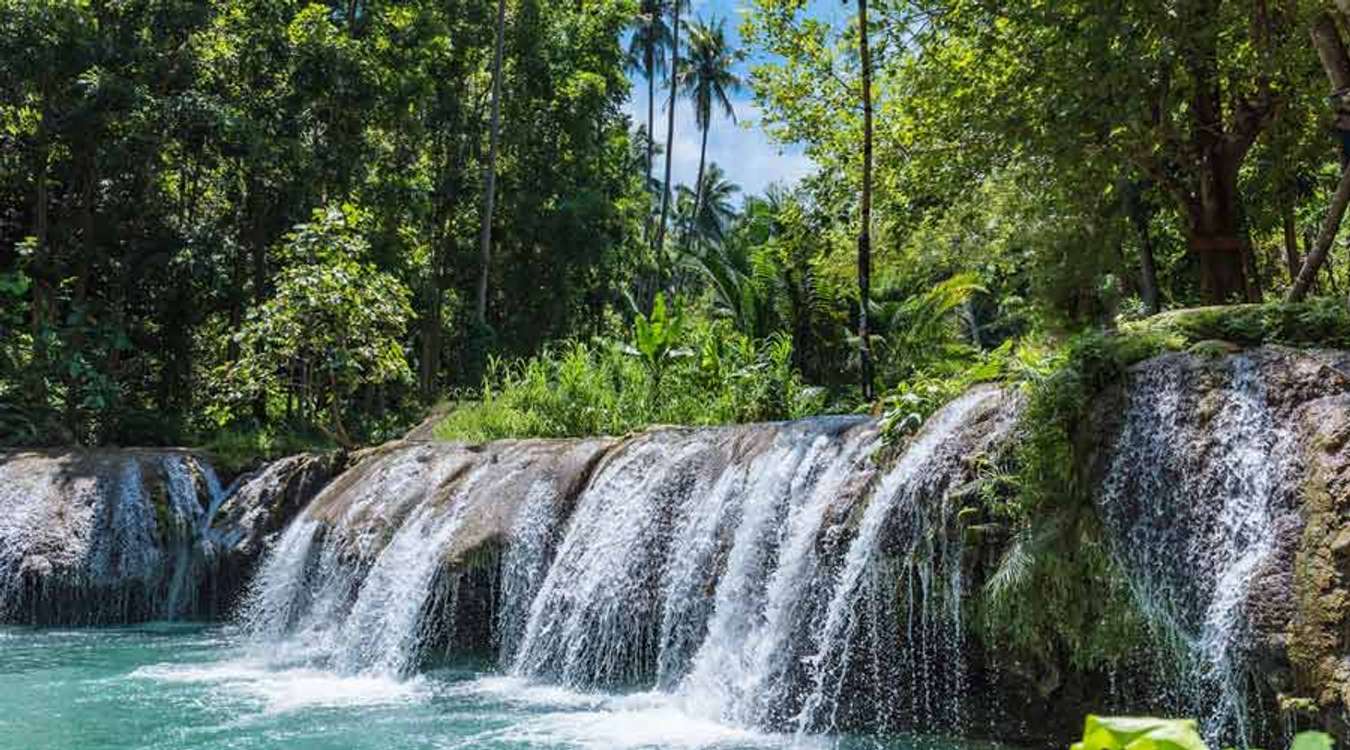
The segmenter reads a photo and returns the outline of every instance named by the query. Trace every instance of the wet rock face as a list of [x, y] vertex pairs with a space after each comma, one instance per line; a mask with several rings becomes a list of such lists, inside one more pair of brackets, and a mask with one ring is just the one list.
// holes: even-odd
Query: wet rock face
[[1341, 616], [1338, 605], [1348, 594], [1339, 576], [1335, 542], [1344, 525], [1336, 506], [1348, 502], [1344, 435], [1350, 432], [1345, 354], [1263, 347], [1220, 357], [1171, 354], [1135, 366], [1119, 389], [1100, 398], [1097, 411], [1096, 502], [1120, 565], [1132, 583], [1141, 611], [1177, 652], [1163, 703], [1170, 710], [1199, 716], [1213, 739], [1259, 741], [1278, 731], [1280, 702], [1313, 692], [1325, 707], [1332, 705], [1346, 639], [1337, 633]]
[[[312, 492], [319, 476], [333, 471], [321, 469], [323, 459], [300, 457], [279, 462], [256, 476], [242, 477], [226, 490], [203, 457], [184, 450], [120, 450], [28, 451], [0, 453], [0, 622], [39, 624], [103, 624], [218, 615], [237, 589], [265, 536], [290, 519]], [[270, 519], [270, 524], [257, 521], [259, 513]]]

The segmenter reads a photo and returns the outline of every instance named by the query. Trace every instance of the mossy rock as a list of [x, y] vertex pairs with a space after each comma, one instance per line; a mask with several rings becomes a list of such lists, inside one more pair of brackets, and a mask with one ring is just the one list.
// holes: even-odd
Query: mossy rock
[[1240, 352], [1242, 347], [1232, 342], [1219, 339], [1206, 339], [1192, 344], [1187, 350], [1189, 354], [1211, 359], [1218, 358]]
[[1171, 342], [1173, 351], [1179, 341], [1183, 346], [1212, 341], [1221, 341], [1243, 346], [1277, 343], [1298, 346], [1350, 347], [1350, 309], [1340, 300], [1325, 299], [1296, 304], [1272, 303], [1201, 307], [1167, 312], [1122, 326], [1122, 332], [1130, 336], [1152, 335]]

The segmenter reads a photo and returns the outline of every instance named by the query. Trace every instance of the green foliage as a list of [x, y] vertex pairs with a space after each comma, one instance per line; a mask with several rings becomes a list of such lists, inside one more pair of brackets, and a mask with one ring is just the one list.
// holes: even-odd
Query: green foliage
[[1065, 347], [1046, 353], [1031, 351], [1011, 367], [1025, 384], [1027, 404], [1020, 418], [1015, 445], [1001, 467], [993, 467], [984, 504], [989, 523], [1006, 530], [1001, 560], [985, 584], [984, 595], [974, 601], [986, 640], [1053, 667], [1066, 662], [1080, 668], [1100, 667], [1126, 658], [1150, 637], [1126, 581], [1109, 553], [1108, 542], [1090, 496], [1081, 446], [1091, 437], [1081, 434], [1093, 396], [1122, 376], [1125, 367], [1148, 348], [1131, 339], [1092, 333], [1073, 338]]
[[1325, 732], [1307, 731], [1296, 734], [1289, 750], [1333, 750], [1334, 742], [1331, 736]]
[[227, 429], [217, 431], [201, 442], [201, 449], [211, 457], [214, 465], [229, 475], [253, 468], [265, 461], [304, 452], [327, 452], [338, 448], [331, 438], [318, 432], [302, 430], [268, 429]]
[[351, 444], [343, 420], [347, 402], [359, 388], [411, 381], [411, 375], [401, 339], [412, 313], [407, 289], [392, 275], [380, 271], [364, 260], [368, 247], [358, 232], [359, 213], [353, 209], [317, 211], [313, 222], [300, 226], [288, 237], [280, 255], [292, 264], [277, 274], [275, 295], [250, 313], [236, 340], [243, 354], [239, 363], [222, 376], [235, 399], [264, 397], [270, 393], [301, 393], [303, 413], [327, 412], [327, 423], [340, 443]]
[[[491, 360], [479, 400], [457, 406], [437, 428], [437, 436], [449, 440], [478, 441], [509, 437], [553, 437], [622, 434], [660, 424], [706, 425], [794, 418], [822, 412], [826, 405], [821, 391], [805, 386], [792, 365], [791, 341], [779, 335], [758, 343], [734, 331], [727, 323], [698, 321], [689, 326], [672, 326], [660, 302], [649, 321], [635, 332], [646, 352], [641, 358], [631, 354], [639, 348], [600, 338], [591, 343], [571, 342], [524, 361]], [[694, 356], [661, 357], [658, 352], [687, 351]]]
[[1268, 343], [1302, 346], [1350, 347], [1350, 308], [1341, 300], [1323, 298], [1305, 303], [1293, 304], [1277, 303], [1206, 307], [1172, 311], [1124, 326], [1125, 333], [1138, 336], [1162, 336], [1172, 339], [1177, 347], [1209, 340], [1218, 340], [1243, 345], [1256, 345]]
[[1082, 741], [1072, 744], [1071, 750], [1208, 750], [1198, 731], [1197, 721], [1190, 719], [1165, 719], [1122, 717], [1102, 717], [1090, 715], [1086, 719]]
[[[493, 0], [348, 4], [235, 0], [164, 4], [0, 1], [0, 58], [16, 63], [0, 69], [0, 432], [22, 442], [87, 443], [185, 439], [229, 426], [284, 424], [291, 410], [329, 409], [331, 395], [295, 388], [295, 374], [243, 359], [261, 356], [239, 338], [249, 319], [284, 320], [276, 294], [311, 300], [325, 287], [351, 301], [344, 284], [365, 285], [365, 298], [394, 305], [410, 323], [392, 336], [418, 385], [364, 385], [388, 376], [396, 348], [382, 335], [378, 351], [327, 355], [326, 342], [315, 341], [305, 356], [338, 382], [311, 386], [338, 393], [342, 424], [361, 425], [364, 438], [390, 429], [388, 414], [406, 418], [447, 385], [477, 382], [467, 355], [481, 343], [458, 302], [474, 293], [484, 114], [477, 102], [491, 62]], [[627, 0], [600, 0], [584, 4], [520, 3], [509, 2], [495, 255], [489, 278], [491, 347], [506, 355], [534, 353], [542, 342], [595, 330], [643, 260], [638, 241], [647, 196], [628, 166], [631, 145], [622, 104], [628, 92], [621, 42], [633, 8]], [[356, 238], [322, 237], [323, 249], [360, 265], [314, 260], [303, 238], [285, 238], [335, 199], [360, 205], [360, 257], [339, 244]]]
[[[1209, 750], [1199, 733], [1197, 721], [1190, 719], [1167, 719], [1147, 717], [1106, 717], [1087, 715], [1082, 740], [1071, 745], [1071, 750]], [[1295, 734], [1289, 750], [1332, 750], [1334, 743], [1329, 734], [1316, 731], [1306, 731]]]
[[651, 373], [655, 389], [659, 388], [662, 374], [670, 363], [681, 357], [692, 355], [690, 351], [677, 348], [684, 335], [683, 326], [683, 313], [678, 310], [674, 314], [668, 313], [664, 295], [657, 295], [650, 317], [637, 312], [634, 327], [633, 347], [625, 350], [640, 357]]

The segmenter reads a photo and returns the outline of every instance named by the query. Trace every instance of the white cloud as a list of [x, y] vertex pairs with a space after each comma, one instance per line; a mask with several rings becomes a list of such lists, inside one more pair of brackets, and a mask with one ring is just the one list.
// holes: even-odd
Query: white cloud
[[[734, 101], [739, 123], [722, 118], [715, 119], [709, 134], [707, 159], [720, 165], [732, 181], [740, 185], [744, 194], [758, 194], [774, 183], [793, 184], [811, 171], [813, 163], [799, 148], [775, 143], [758, 127], [759, 111], [751, 100], [744, 98]], [[682, 99], [676, 108], [675, 143], [673, 151], [672, 178], [675, 183], [690, 184], [696, 179], [701, 135], [694, 120], [692, 105]], [[638, 80], [633, 87], [627, 110], [635, 125], [647, 123], [647, 89], [645, 81]], [[659, 142], [663, 143], [666, 131], [665, 92], [658, 87], [655, 130]], [[659, 157], [654, 170], [659, 177], [663, 168], [663, 161]]]

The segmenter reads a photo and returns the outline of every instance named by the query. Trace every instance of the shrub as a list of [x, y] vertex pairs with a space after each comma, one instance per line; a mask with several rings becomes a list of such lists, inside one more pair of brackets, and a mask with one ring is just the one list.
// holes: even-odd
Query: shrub
[[795, 418], [821, 412], [826, 406], [822, 391], [804, 386], [792, 364], [790, 340], [780, 335], [756, 341], [734, 331], [727, 321], [699, 321], [689, 324], [667, 314], [662, 303], [649, 319], [640, 319], [636, 345], [605, 339], [567, 342], [526, 360], [509, 361], [490, 359], [478, 398], [453, 410], [437, 428], [437, 436], [449, 440], [480, 441], [511, 437], [554, 437], [622, 434], [657, 424], [712, 425]]

